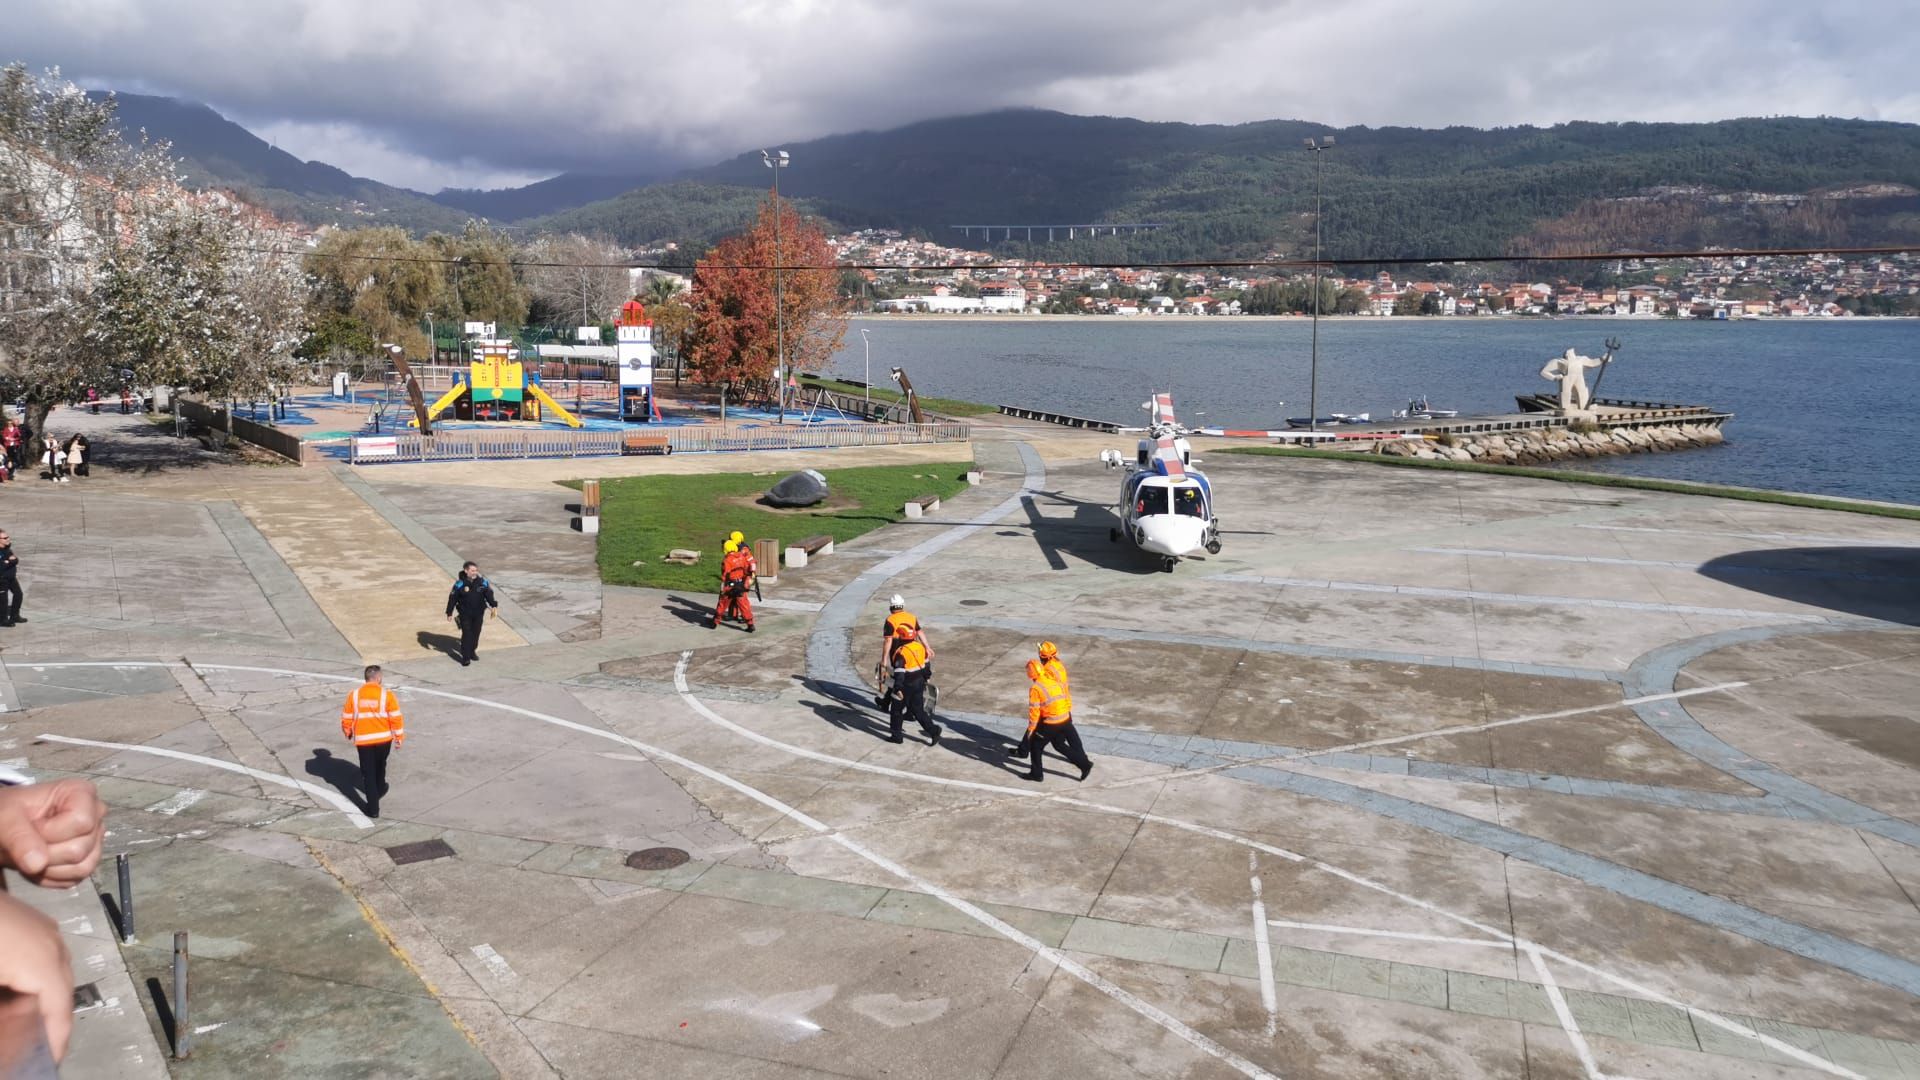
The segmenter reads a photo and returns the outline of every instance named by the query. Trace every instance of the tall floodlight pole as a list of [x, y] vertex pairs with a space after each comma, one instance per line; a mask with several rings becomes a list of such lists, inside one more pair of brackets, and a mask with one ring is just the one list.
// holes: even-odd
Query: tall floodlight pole
[[783, 150], [774, 152], [762, 150], [763, 163], [773, 171], [773, 194], [775, 217], [775, 225], [776, 345], [776, 388], [779, 404], [779, 423], [785, 423], [786, 370], [784, 347], [784, 304], [781, 244], [781, 209], [778, 185], [779, 171], [790, 164], [789, 152]]
[[1309, 434], [1311, 442], [1317, 434], [1318, 409], [1317, 405], [1318, 325], [1321, 303], [1320, 266], [1323, 237], [1321, 208], [1322, 202], [1322, 152], [1335, 144], [1334, 136], [1328, 135], [1319, 139], [1307, 138], [1304, 145], [1313, 153], [1315, 163], [1316, 197], [1315, 207], [1316, 237], [1313, 278], [1313, 301], [1310, 378]]
[[862, 327], [860, 331], [865, 349], [865, 373], [863, 394], [866, 412], [871, 415], [871, 366], [870, 341], [867, 328]]

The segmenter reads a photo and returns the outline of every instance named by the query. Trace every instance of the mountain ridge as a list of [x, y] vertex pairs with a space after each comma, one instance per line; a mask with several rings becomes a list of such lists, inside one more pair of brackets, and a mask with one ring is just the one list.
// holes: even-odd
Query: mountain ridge
[[[1160, 231], [1033, 246], [999, 237], [995, 249], [1039, 258], [1107, 260], [1246, 257], [1278, 251], [1298, 254], [1310, 240], [1316, 165], [1324, 165], [1326, 251], [1329, 256], [1394, 258], [1557, 253], [1576, 241], [1607, 250], [1677, 243], [1806, 246], [1843, 242], [1920, 242], [1920, 209], [1911, 195], [1776, 204], [1715, 198], [1732, 193], [1795, 195], [1876, 184], [1906, 192], [1920, 187], [1920, 126], [1881, 121], [1773, 117], [1684, 124], [1592, 121], [1497, 128], [1331, 127], [1284, 118], [1227, 125], [1082, 116], [1025, 108], [952, 116], [780, 145], [794, 156], [780, 177], [782, 192], [837, 228], [887, 227], [958, 244], [952, 225], [1083, 225], [1098, 222], [1159, 222]], [[297, 221], [456, 230], [474, 215], [527, 228], [602, 234], [630, 247], [703, 246], [750, 223], [770, 177], [756, 150], [673, 174], [565, 173], [524, 187], [486, 191], [446, 188], [432, 196], [350, 175], [322, 162], [301, 162], [202, 105], [140, 95], [120, 95], [122, 123], [171, 140], [195, 181], [228, 186]], [[1319, 156], [1306, 153], [1300, 140], [1332, 134], [1337, 145]], [[1658, 192], [1658, 210], [1634, 207]]]

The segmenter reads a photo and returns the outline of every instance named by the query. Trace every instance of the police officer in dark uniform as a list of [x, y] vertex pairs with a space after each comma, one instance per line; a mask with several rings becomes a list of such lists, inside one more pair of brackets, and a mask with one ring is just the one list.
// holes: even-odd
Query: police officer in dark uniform
[[0, 530], [0, 625], [9, 627], [26, 620], [19, 615], [23, 596], [17, 577], [19, 558], [12, 548], [9, 534], [4, 530]]
[[483, 622], [489, 615], [489, 609], [497, 612], [498, 605], [489, 581], [481, 575], [476, 563], [468, 561], [464, 565], [450, 592], [446, 609], [447, 617], [456, 620], [461, 632], [459, 661], [463, 667], [477, 659], [476, 652]]

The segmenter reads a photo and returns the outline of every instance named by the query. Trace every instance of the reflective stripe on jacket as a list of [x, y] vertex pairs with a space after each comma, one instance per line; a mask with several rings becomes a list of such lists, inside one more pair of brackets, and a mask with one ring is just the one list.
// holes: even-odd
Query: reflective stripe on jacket
[[375, 683], [364, 683], [349, 695], [342, 707], [341, 724], [343, 735], [351, 739], [355, 745], [376, 745], [390, 742], [398, 744], [404, 741], [403, 718], [394, 693]]
[[1055, 659], [1046, 661], [1030, 661], [1027, 668], [1031, 683], [1029, 693], [1029, 733], [1042, 723], [1055, 724], [1066, 722], [1070, 717], [1072, 705], [1066, 668], [1059, 660]]
[[886, 619], [887, 636], [897, 638], [901, 636], [900, 632], [903, 627], [912, 629], [917, 633], [919, 625], [916, 617], [909, 612], [902, 611], [889, 614]]

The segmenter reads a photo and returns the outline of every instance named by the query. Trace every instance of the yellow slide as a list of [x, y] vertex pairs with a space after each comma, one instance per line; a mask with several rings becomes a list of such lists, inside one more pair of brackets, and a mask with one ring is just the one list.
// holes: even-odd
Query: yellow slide
[[[460, 396], [468, 391], [469, 387], [464, 384], [456, 384], [432, 404], [427, 411], [429, 420], [438, 418], [439, 414], [454, 403]], [[419, 424], [417, 419], [409, 422], [410, 426], [418, 428]]]
[[553, 414], [573, 428], [581, 428], [583, 423], [551, 398], [539, 383], [527, 382], [524, 386], [524, 391], [537, 399], [545, 409], [551, 410]]

